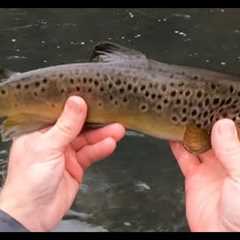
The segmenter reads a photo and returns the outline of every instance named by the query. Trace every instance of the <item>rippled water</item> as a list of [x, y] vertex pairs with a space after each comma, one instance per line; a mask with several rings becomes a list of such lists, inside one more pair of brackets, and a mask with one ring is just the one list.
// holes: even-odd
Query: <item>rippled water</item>
[[[150, 57], [165, 62], [201, 67], [236, 74], [240, 73], [240, 9], [143, 9], [103, 9], [99, 8], [91, 9], [0, 9], [0, 64], [15, 71], [23, 71], [46, 66], [74, 62], [87, 61], [93, 47], [98, 41], [109, 40], [131, 47], [136, 48], [146, 53]], [[185, 216], [183, 178], [166, 142], [161, 140], [130, 132], [119, 145], [117, 150], [112, 156], [90, 168], [85, 177], [83, 185], [72, 208], [72, 212], [60, 224], [55, 231], [188, 231]], [[9, 144], [1, 143], [0, 159], [6, 159]]]

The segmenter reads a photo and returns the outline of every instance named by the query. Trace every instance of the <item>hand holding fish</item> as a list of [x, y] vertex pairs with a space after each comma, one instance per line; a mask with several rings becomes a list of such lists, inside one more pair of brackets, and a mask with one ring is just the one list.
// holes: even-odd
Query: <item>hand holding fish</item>
[[187, 152], [181, 144], [174, 142], [171, 143], [171, 147], [174, 154], [185, 177], [186, 207], [187, 217], [191, 231], [240, 231], [240, 143], [238, 137], [237, 131], [232, 120], [224, 119], [219, 121], [214, 125], [211, 138], [213, 150], [207, 152], [199, 155], [198, 157]]
[[11, 149], [9, 162], [8, 173], [5, 184], [0, 196], [0, 208], [18, 221], [31, 231], [46, 231], [50, 230], [59, 222], [71, 205], [79, 189], [85, 170], [97, 160], [105, 158], [113, 152], [117, 143], [124, 135], [125, 130], [120, 124], [112, 124], [100, 129], [83, 132], [79, 135], [85, 121], [87, 110], [86, 104], [80, 97], [70, 97], [66, 103], [62, 114], [54, 126], [43, 131], [37, 131], [15, 139]]

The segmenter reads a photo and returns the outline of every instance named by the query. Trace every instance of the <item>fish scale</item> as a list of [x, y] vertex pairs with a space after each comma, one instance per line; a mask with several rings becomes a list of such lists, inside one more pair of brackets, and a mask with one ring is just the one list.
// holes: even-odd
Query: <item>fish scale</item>
[[88, 108], [87, 124], [105, 124], [116, 122], [123, 124], [126, 128], [141, 132], [152, 136], [168, 140], [182, 141], [187, 150], [196, 154], [206, 151], [211, 148], [209, 133], [213, 125], [218, 119], [227, 117], [231, 119], [239, 126], [240, 119], [239, 105], [240, 99], [240, 86], [239, 77], [207, 70], [192, 67], [172, 65], [149, 59], [139, 51], [127, 48], [114, 43], [103, 42], [96, 45], [91, 55], [90, 62], [60, 65], [30, 71], [23, 73], [16, 73], [1, 70], [0, 75], [2, 79], [0, 86], [0, 117], [5, 118], [1, 127], [2, 140], [8, 140], [14, 137], [46, 127], [54, 123], [60, 115], [67, 98], [72, 95], [80, 96], [86, 101]]

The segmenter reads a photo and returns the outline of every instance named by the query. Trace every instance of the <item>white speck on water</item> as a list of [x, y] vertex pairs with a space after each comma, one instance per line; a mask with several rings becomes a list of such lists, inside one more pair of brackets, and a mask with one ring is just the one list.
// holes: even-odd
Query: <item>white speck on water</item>
[[20, 49], [16, 49], [16, 52], [20, 52]]
[[13, 42], [16, 42], [16, 39], [14, 38], [10, 40]]
[[94, 42], [91, 38], [89, 41], [89, 42], [93, 43]]
[[142, 35], [141, 34], [137, 34], [133, 37], [136, 38], [140, 38]]
[[222, 61], [220, 64], [223, 66], [227, 65], [226, 64], [226, 62]]
[[83, 41], [79, 44], [81, 45], [85, 45], [85, 42]]
[[191, 17], [191, 15], [187, 14], [183, 14], [175, 13], [177, 14], [173, 14], [173, 16], [178, 17], [180, 17], [186, 19], [190, 19]]
[[239, 29], [235, 29], [234, 32], [235, 33], [240, 33], [240, 30]]
[[0, 155], [5, 154], [7, 154], [7, 151], [5, 150], [1, 150], [0, 153]]
[[12, 56], [8, 56], [7, 58], [8, 60], [19, 59], [27, 59], [27, 57], [25, 56], [14, 55]]
[[185, 37], [187, 36], [187, 34], [183, 32], [176, 30], [174, 30], [174, 33], [180, 36]]
[[205, 62], [208, 63], [211, 61], [208, 59], [206, 59]]
[[58, 44], [56, 48], [59, 49], [60, 49], [60, 46]]
[[240, 56], [239, 57], [238, 55], [237, 60], [240, 61]]
[[134, 14], [132, 12], [128, 12], [130, 18], [134, 18]]
[[167, 20], [167, 18], [163, 18], [163, 22], [166, 22]]
[[45, 58], [43, 61], [43, 63], [47, 63], [48, 62]]
[[123, 225], [127, 226], [131, 226], [132, 224], [129, 222], [124, 222]]
[[109, 40], [112, 40], [112, 38], [110, 37], [106, 38]]
[[45, 44], [46, 43], [43, 39], [41, 42], [41, 44]]
[[225, 9], [220, 9], [220, 12], [224, 13], [225, 11]]
[[162, 20], [161, 19], [157, 19], [157, 22], [161, 22]]
[[125, 36], [122, 36], [119, 38], [124, 39], [125, 39]]
[[151, 187], [144, 182], [140, 182], [142, 181], [138, 182], [134, 185], [136, 186], [136, 191], [139, 192], [147, 191], [151, 190]]
[[194, 56], [198, 56], [200, 54], [198, 52], [194, 52], [193, 55]]

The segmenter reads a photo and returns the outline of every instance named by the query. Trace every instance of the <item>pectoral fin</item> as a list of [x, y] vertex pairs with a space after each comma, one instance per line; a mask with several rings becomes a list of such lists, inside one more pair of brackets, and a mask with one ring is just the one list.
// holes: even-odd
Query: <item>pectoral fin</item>
[[1, 129], [0, 127], [1, 133], [2, 141], [8, 141], [15, 137], [19, 136], [23, 134], [31, 132], [46, 127], [50, 124], [51, 124], [51, 119], [41, 118], [38, 116], [30, 114], [17, 114], [19, 115], [15, 115], [7, 117], [1, 124]]
[[210, 136], [208, 131], [200, 128], [193, 124], [189, 124], [186, 129], [184, 136], [183, 144], [186, 149], [187, 150], [192, 153], [197, 155], [198, 154], [205, 152], [211, 148]]

